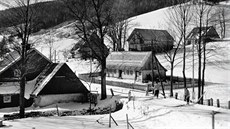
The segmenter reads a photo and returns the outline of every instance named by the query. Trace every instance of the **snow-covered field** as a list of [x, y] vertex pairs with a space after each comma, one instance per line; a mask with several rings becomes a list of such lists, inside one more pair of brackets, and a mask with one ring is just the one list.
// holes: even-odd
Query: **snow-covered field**
[[[188, 129], [208, 129], [212, 128], [212, 112], [218, 112], [215, 115], [215, 129], [230, 129], [230, 110], [193, 104], [187, 105], [184, 101], [178, 100], [171, 98], [164, 99], [161, 97], [157, 99], [151, 95], [145, 96], [145, 92], [135, 91], [131, 91], [131, 95], [135, 97], [135, 101], [131, 101], [127, 102], [127, 94], [130, 89], [112, 87], [109, 86], [108, 88], [113, 88], [114, 92], [117, 97], [121, 98], [124, 104], [123, 109], [118, 111], [111, 114], [117, 123], [118, 125], [117, 127], [112, 120], [111, 129], [123, 129], [127, 128], [126, 114], [128, 115], [128, 119], [130, 124], [136, 129]], [[51, 129], [95, 129], [102, 128], [104, 129], [109, 128], [109, 117], [108, 113], [103, 115], [95, 115], [73, 116], [58, 117], [58, 116], [47, 117], [33, 118], [19, 119], [7, 121], [4, 121], [5, 128], [25, 129], [29, 129], [33, 128], [38, 129], [42, 129], [46, 128]], [[75, 110], [88, 107], [88, 105], [85, 105], [73, 103], [67, 104], [59, 104], [60, 110], [69, 109], [75, 109]], [[99, 90], [100, 85], [94, 84], [92, 86], [92, 90]], [[55, 106], [48, 108], [55, 110]], [[104, 106], [105, 103], [102, 104], [97, 106]], [[107, 94], [110, 94], [108, 89]], [[109, 102], [109, 99], [106, 101]]]

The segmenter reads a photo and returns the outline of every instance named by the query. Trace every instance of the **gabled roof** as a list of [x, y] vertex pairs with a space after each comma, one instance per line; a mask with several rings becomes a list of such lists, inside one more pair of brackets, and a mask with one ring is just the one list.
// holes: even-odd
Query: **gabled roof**
[[[88, 40], [87, 43], [85, 39], [80, 39], [76, 45], [75, 43], [75, 45], [71, 50], [71, 51], [75, 51], [78, 50], [82, 55], [87, 57], [92, 56], [94, 58], [99, 58], [97, 56], [102, 57], [105, 56], [107, 56], [109, 53], [109, 51], [106, 45], [101, 43], [100, 40], [99, 36], [95, 33], [97, 32], [94, 32], [90, 34], [88, 38], [89, 42]], [[102, 54], [102, 50], [104, 50], [104, 54]], [[96, 56], [94, 55], [98, 55]]]
[[5, 57], [4, 57], [2, 61], [0, 61], [0, 74], [6, 70], [15, 63], [21, 59], [21, 58], [20, 54], [16, 51], [12, 51], [14, 52], [7, 53]]
[[132, 32], [128, 39], [126, 40], [128, 41], [132, 38], [134, 34], [136, 34], [140, 36], [145, 40], [149, 41], [153, 40], [162, 41], [172, 41], [174, 40], [172, 36], [165, 30], [148, 29], [143, 29], [135, 28]]
[[113, 52], [107, 57], [106, 62], [106, 67], [110, 69], [128, 69], [137, 70], [137, 71], [142, 69], [144, 66], [146, 62], [151, 55], [151, 52]]
[[[214, 27], [213, 26], [210, 26], [206, 27], [201, 27], [201, 31], [202, 35], [203, 36], [211, 38], [219, 38], [219, 36]], [[199, 34], [200, 28], [198, 27], [194, 27], [196, 28], [192, 28], [194, 29], [189, 33], [187, 37], [188, 39], [191, 38], [197, 38]], [[206, 32], [207, 30], [207, 34]]]
[[[45, 86], [54, 76], [64, 64], [65, 63], [61, 63], [57, 64], [51, 64], [55, 66], [53, 67], [49, 67], [49, 69], [45, 72], [50, 71], [52, 72], [48, 72], [48, 74], [49, 75], [45, 75], [45, 78], [40, 80], [40, 82], [38, 82], [35, 86], [35, 88], [33, 92], [31, 93], [34, 95], [38, 95], [39, 93]], [[43, 73], [46, 74], [47, 74], [47, 73]]]
[[[18, 51], [13, 51], [7, 54], [6, 55], [2, 61], [0, 61], [0, 74], [1, 74], [13, 65], [21, 60], [21, 56]], [[27, 67], [33, 66], [34, 67], [35, 65], [39, 65], [40, 64], [36, 64], [39, 62], [35, 62], [38, 61], [42, 58], [46, 60], [47, 62], [52, 63], [50, 60], [37, 50], [36, 49], [32, 49], [27, 52], [27, 59], [29, 60], [27, 60], [29, 64]], [[28, 72], [34, 71], [34, 69], [32, 68], [28, 68], [29, 71]], [[43, 63], [45, 63], [40, 61], [39, 63]]]

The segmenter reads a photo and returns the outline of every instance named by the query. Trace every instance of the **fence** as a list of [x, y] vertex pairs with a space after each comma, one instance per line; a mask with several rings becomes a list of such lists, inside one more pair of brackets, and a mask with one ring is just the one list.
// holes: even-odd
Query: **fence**
[[[214, 106], [220, 108], [225, 108], [230, 109], [230, 101], [227, 102], [227, 104], [221, 103], [220, 99], [217, 99], [215, 100], [211, 98], [209, 99], [204, 99], [203, 104], [203, 105]], [[182, 97], [178, 98], [178, 93], [175, 93], [175, 99], [184, 100], [184, 98], [180, 98]]]

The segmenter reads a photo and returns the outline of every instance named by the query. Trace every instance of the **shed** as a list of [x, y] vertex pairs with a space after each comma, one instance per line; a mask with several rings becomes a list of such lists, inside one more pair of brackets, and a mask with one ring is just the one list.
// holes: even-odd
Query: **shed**
[[173, 47], [174, 40], [172, 36], [165, 30], [147, 29], [141, 29], [135, 28], [130, 35], [127, 40], [129, 44], [129, 50], [132, 51], [151, 51], [153, 46], [153, 49], [156, 54], [157, 53], [168, 51], [172, 49]]
[[[153, 55], [153, 66], [152, 63], [152, 56], [151, 52], [138, 52], [124, 51], [122, 52], [111, 52], [107, 58], [106, 62], [107, 72], [107, 76], [112, 77], [126, 79], [133, 79], [137, 81], [142, 81], [142, 82], [146, 80], [151, 80], [152, 73], [152, 69], [153, 67], [154, 74], [154, 78], [156, 79], [160, 77], [163, 79], [166, 75], [166, 71], [167, 71], [159, 62], [155, 55]], [[158, 71], [159, 68], [159, 73]]]

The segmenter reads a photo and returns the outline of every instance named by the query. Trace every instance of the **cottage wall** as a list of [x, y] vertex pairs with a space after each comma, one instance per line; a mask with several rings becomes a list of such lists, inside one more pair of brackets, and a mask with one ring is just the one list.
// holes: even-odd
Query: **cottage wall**
[[[0, 108], [16, 107], [20, 106], [19, 105], [19, 94], [0, 94]], [[26, 98], [25, 100], [25, 107], [28, 107], [32, 105], [33, 100], [31, 99], [27, 100]]]
[[89, 101], [87, 100], [87, 96], [84, 94], [79, 93], [77, 94], [63, 94], [47, 95], [40, 95], [35, 98], [34, 97], [34, 102], [33, 106], [38, 107], [36, 106], [42, 107], [47, 106], [53, 104], [62, 103], [66, 102], [64, 103], [73, 102], [81, 102], [81, 103]]
[[[136, 81], [142, 81], [142, 73], [137, 71], [131, 70], [122, 70], [121, 78], [124, 79], [134, 79], [132, 80], [136, 79]], [[107, 77], [110, 77], [119, 78], [119, 70], [111, 69], [110, 68], [107, 72]]]

